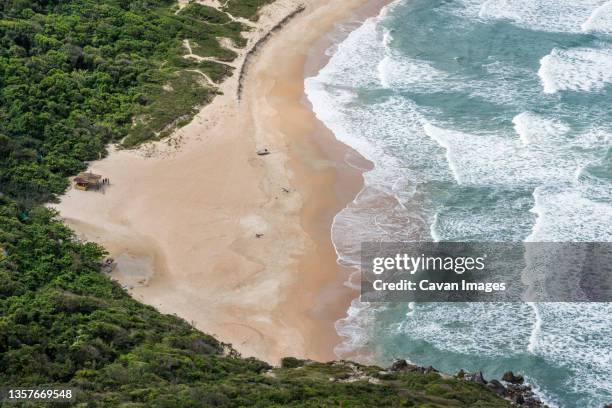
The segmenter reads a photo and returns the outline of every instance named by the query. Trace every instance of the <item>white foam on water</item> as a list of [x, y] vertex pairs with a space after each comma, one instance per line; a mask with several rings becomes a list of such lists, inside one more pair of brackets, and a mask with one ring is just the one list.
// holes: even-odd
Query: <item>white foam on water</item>
[[443, 84], [439, 82], [444, 80], [446, 76], [443, 72], [435, 69], [425, 62], [391, 55], [386, 55], [379, 64], [377, 68], [381, 82], [384, 88], [392, 89], [411, 88], [421, 89], [426, 88], [430, 90], [432, 86], [437, 88], [442, 89]]
[[566, 134], [570, 130], [569, 126], [557, 120], [549, 119], [540, 115], [530, 112], [523, 112], [514, 117], [512, 121], [514, 125], [515, 130], [523, 144], [541, 144], [558, 143], [561, 136]]
[[484, 19], [501, 20], [508, 20], [519, 26], [530, 29], [555, 32], [582, 32], [582, 23], [588, 20], [596, 9], [605, 4], [606, 0], [487, 0], [480, 4], [479, 17]]
[[[391, 82], [387, 79], [388, 71], [387, 67], [391, 58], [386, 54], [377, 66], [378, 75], [381, 83], [382, 87], [387, 88], [391, 88]], [[389, 30], [385, 29], [384, 32], [382, 42], [385, 50], [389, 49], [389, 45], [393, 39], [393, 38]]]
[[[484, 99], [494, 104], [499, 105], [515, 106], [520, 109], [525, 106], [526, 101], [532, 100], [540, 94], [540, 89], [533, 89], [532, 85], [532, 79], [533, 73], [525, 68], [521, 68], [509, 65], [501, 61], [493, 61], [482, 66], [491, 78], [487, 80], [477, 81], [469, 81], [466, 88], [472, 96]], [[494, 92], [490, 91], [494, 88]]]
[[599, 151], [604, 149], [607, 146], [612, 146], [612, 133], [609, 131], [596, 125], [595, 125], [568, 142], [574, 147], [584, 149], [595, 150]]
[[539, 356], [560, 365], [571, 369], [573, 373], [567, 386], [575, 392], [580, 393], [587, 389], [593, 395], [586, 401], [579, 406], [600, 408], [595, 400], [604, 401], [612, 399], [612, 379], [609, 374], [612, 370], [612, 355], [609, 351], [609, 341], [612, 336], [612, 304], [606, 303], [538, 303], [537, 306], [543, 322], [542, 329], [538, 336], [538, 340], [533, 352]]
[[[367, 328], [372, 327], [375, 321], [377, 312], [376, 308], [368, 304], [360, 302], [359, 299], [354, 299], [347, 311], [347, 315], [335, 323], [336, 332], [345, 340], [334, 348], [334, 353], [338, 356], [344, 356], [359, 350], [363, 350], [368, 346], [370, 338]], [[361, 356], [365, 360], [369, 360], [368, 356]]]
[[455, 152], [451, 146], [456, 142], [456, 137], [461, 134], [449, 132], [444, 129], [439, 128], [427, 122], [424, 127], [425, 133], [439, 144], [439, 145], [445, 149], [447, 162], [450, 170], [457, 184], [461, 184], [464, 182], [463, 177], [458, 168]]
[[[410, 202], [418, 182], [458, 180], [462, 185], [510, 187], [539, 186], [534, 193], [536, 222], [528, 240], [584, 240], [609, 238], [605, 226], [612, 225], [610, 206], [600, 199], [609, 193], [609, 185], [593, 186], [583, 173], [594, 160], [588, 149], [598, 150], [610, 134], [600, 129], [590, 129], [577, 135], [561, 119], [527, 111], [514, 116], [514, 132], [486, 134], [453, 130], [453, 123], [435, 123], [419, 106], [391, 92], [396, 88], [441, 89], [448, 74], [436, 70], [426, 62], [408, 58], [395, 52], [392, 46], [393, 37], [380, 26], [386, 12], [367, 21], [336, 47], [328, 65], [306, 83], [306, 91], [316, 114], [334, 133], [338, 139], [350, 145], [375, 164], [374, 170], [365, 174], [365, 187], [354, 201], [335, 217], [332, 228], [332, 238], [341, 263], [350, 266], [359, 265], [360, 242], [429, 239], [446, 239], [450, 230], [462, 235], [478, 232], [465, 229], [468, 219], [450, 220], [433, 209], [430, 219], [411, 210]], [[600, 401], [612, 388], [601, 375], [609, 361], [596, 357], [605, 355], [606, 341], [585, 339], [583, 348], [578, 340], [583, 332], [592, 337], [604, 322], [596, 307], [587, 313], [597, 324], [590, 328], [582, 320], [575, 334], [570, 323], [579, 318], [575, 309], [541, 310], [539, 305], [428, 305], [416, 304], [401, 323], [390, 323], [387, 332], [429, 342], [439, 350], [475, 355], [502, 356], [522, 355], [527, 351], [559, 364], [574, 367], [581, 375], [575, 376], [569, 386], [581, 392], [602, 385], [595, 395]], [[603, 24], [595, 11], [604, 2], [586, 1], [575, 3], [559, 0], [561, 7], [544, 10], [551, 1], [537, 1], [535, 6], [524, 1], [508, 2], [490, 0], [482, 18], [506, 18], [524, 26], [551, 31], [578, 31], [582, 22], [591, 16], [594, 24]], [[552, 93], [564, 90], [599, 90], [609, 81], [601, 59], [602, 50], [578, 49], [552, 52], [539, 76]], [[345, 318], [336, 322], [336, 329], [345, 340], [334, 351], [341, 357], [355, 351], [371, 348], [372, 327], [380, 321], [382, 311], [377, 307], [354, 300]], [[492, 96], [512, 104], [521, 90], [512, 80], [501, 83], [501, 90]], [[577, 339], [568, 345], [562, 345], [564, 329]], [[513, 72], [497, 65], [490, 65], [502, 77]], [[415, 179], [408, 164], [419, 164], [419, 179]], [[478, 92], [487, 97], [485, 84], [473, 84]], [[596, 367], [592, 381], [588, 377], [588, 363]], [[474, 217], [473, 224], [487, 224], [487, 219]], [[525, 9], [510, 13], [502, 7], [520, 7]], [[480, 0], [471, 0], [481, 12], [484, 5]], [[517, 113], [527, 109], [514, 101]], [[553, 15], [560, 9], [574, 15]], [[364, 102], [362, 92], [373, 94]], [[508, 342], [508, 335], [518, 341]], [[580, 16], [577, 23], [568, 21]]]
[[[415, 304], [415, 311], [409, 319], [405, 319], [399, 328], [401, 334], [410, 334], [411, 339], [425, 341], [434, 346], [437, 350], [458, 353], [480, 355], [492, 357], [513, 355], [522, 353], [528, 345], [528, 341], [531, 330], [531, 322], [523, 317], [530, 314], [529, 305], [517, 303], [500, 304], [486, 303], [463, 303], [457, 304], [429, 303], [429, 304]], [[508, 341], [508, 328], [512, 328], [512, 341]], [[474, 318], [478, 316], [483, 318]]]
[[[535, 202], [532, 211], [537, 217], [531, 234], [525, 240], [529, 242], [570, 242], [574, 241], [593, 242], [607, 242], [612, 241], [612, 203], [608, 202], [596, 201], [587, 196], [587, 187], [570, 186], [543, 186], [536, 188], [533, 194]], [[612, 191], [607, 189], [608, 198], [612, 200]]]
[[612, 81], [612, 50], [580, 47], [564, 50], [556, 48], [552, 50], [550, 54], [541, 59], [538, 74], [541, 80], [543, 91], [548, 94], [553, 94], [560, 91], [595, 91], [599, 90]]
[[540, 333], [541, 333], [542, 321], [536, 304], [532, 302], [527, 303], [532, 309], [534, 318], [534, 322], [532, 327], [528, 345], [527, 349], [530, 353], [534, 353], [534, 352], [537, 347]]
[[[386, 57], [384, 41], [391, 41], [391, 37], [378, 24], [388, 11], [388, 6], [378, 17], [369, 19], [337, 46], [328, 64], [315, 77], [306, 79], [305, 90], [317, 117], [332, 130], [337, 139], [353, 147], [362, 155], [374, 163], [374, 169], [364, 174], [364, 187], [356, 199], [335, 217], [332, 226], [332, 239], [341, 264], [354, 267], [360, 264], [360, 247], [362, 242], [381, 241], [394, 241], [416, 236], [418, 227], [412, 221], [415, 217], [403, 204], [414, 193], [414, 186], [406, 171], [403, 154], [415, 139], [421, 127], [422, 117], [409, 102], [401, 98], [390, 97], [366, 106], [360, 102], [356, 89], [382, 89], [384, 79], [377, 75], [377, 68], [381, 67], [380, 62]], [[355, 300], [347, 313], [347, 317], [338, 321], [336, 325], [337, 331], [346, 340], [335, 349], [338, 355], [345, 355], [363, 346], [373, 309]], [[432, 160], [424, 152], [420, 160]], [[355, 285], [349, 277], [347, 285]]]
[[439, 213], [435, 212], [432, 222], [430, 226], [430, 233], [433, 242], [440, 242], [441, 237], [439, 233], [438, 232], [438, 225]]
[[[410, 104], [399, 98], [392, 98], [366, 107], [354, 102], [355, 95], [344, 89], [330, 87], [324, 82], [312, 81], [308, 84], [307, 93], [319, 118], [332, 130], [338, 139], [350, 145], [375, 164], [374, 169], [364, 174], [364, 188], [354, 201], [335, 217], [332, 226], [332, 238], [341, 262], [346, 265], [359, 264], [358, 258], [361, 242], [385, 240], [393, 241], [410, 239], [415, 233], [414, 214], [403, 205], [414, 193], [415, 184], [406, 168], [404, 152], [408, 151], [409, 144], [419, 137], [420, 116], [411, 108]], [[412, 157], [425, 162], [433, 159], [424, 153], [420, 156], [416, 151]]]
[[[594, 408], [600, 405], [597, 401], [609, 401], [612, 397], [612, 382], [609, 375], [612, 370], [612, 358], [609, 352], [609, 340], [612, 336], [612, 305], [601, 303], [538, 303], [533, 305], [537, 323], [532, 330], [528, 351], [556, 364], [574, 371], [565, 386], [577, 394], [589, 390], [589, 398], [577, 403], [581, 406]], [[612, 242], [612, 191], [606, 182], [583, 176], [582, 171], [598, 160], [590, 156], [590, 161], [580, 167], [580, 174], [572, 182], [540, 186], [533, 193], [535, 204], [532, 211], [537, 216], [532, 232], [525, 241], [569, 242], [573, 241], [596, 242]], [[601, 129], [594, 127], [577, 136], [568, 146], [605, 151], [605, 146], [610, 144], [610, 134]]]
[[[542, 147], [533, 143], [526, 145], [515, 138], [498, 134], [473, 134], [447, 129], [427, 123], [424, 128], [426, 134], [446, 150], [448, 165], [457, 183], [461, 185], [473, 185], [480, 186], [489, 185], [520, 186], [572, 180], [577, 166], [584, 164], [587, 159], [568, 150], [563, 152], [563, 146]], [[527, 130], [524, 122], [535, 117], [531, 116], [528, 119], [523, 115], [517, 119], [523, 139], [536, 138], [540, 141], [553, 141], [555, 132], [558, 136], [566, 130], [564, 126], [549, 120], [538, 118], [539, 127]], [[552, 134], [546, 130], [554, 130]], [[549, 163], [556, 163], [552, 167]]]
[[489, 21], [507, 20], [520, 27], [535, 30], [553, 32], [606, 34], [612, 33], [612, 1], [608, 0], [463, 0], [461, 3], [463, 7], [454, 10], [454, 14], [471, 19], [478, 18]]
[[535, 395], [547, 406], [550, 408], [563, 408], [561, 404], [558, 402], [557, 398], [553, 396], [546, 390], [542, 388], [538, 383], [538, 379], [529, 377], [530, 376], [525, 376], [526, 382], [531, 385]]
[[[319, 72], [315, 78], [306, 78], [306, 85], [312, 86], [318, 82], [327, 82], [321, 79], [325, 77], [329, 79], [329, 75], [333, 76], [335, 86], [349, 88], [372, 87], [380, 86], [377, 78], [371, 74], [376, 68], [377, 62], [384, 58], [384, 51], [379, 42], [383, 33], [378, 26], [378, 18], [368, 18], [358, 29], [351, 32], [345, 40], [333, 47], [336, 51], [331, 57], [328, 65]], [[328, 67], [334, 66], [332, 73]]]
[[589, 17], [586, 22], [583, 23], [581, 27], [582, 31], [587, 32], [612, 33], [612, 1], [608, 1], [608, 2], [595, 9]]
[[391, 89], [414, 88], [431, 90], [433, 87], [437, 89], [443, 89], [448, 85], [444, 82], [448, 76], [442, 71], [436, 69], [426, 62], [400, 55], [399, 53], [390, 46], [394, 38], [388, 30], [384, 30], [382, 42], [384, 55], [377, 67], [379, 79], [383, 88]]
[[[531, 217], [525, 217], [508, 206], [507, 202], [501, 201], [496, 204], [485, 209], [475, 209], [469, 205], [463, 208], [453, 208], [446, 214], [438, 215], [436, 224], [432, 225], [432, 235], [438, 241], [510, 241], [516, 241], [521, 239], [523, 235], [522, 231], [531, 226]], [[524, 206], [525, 202], [518, 205]], [[513, 202], [512, 206], [517, 205]]]

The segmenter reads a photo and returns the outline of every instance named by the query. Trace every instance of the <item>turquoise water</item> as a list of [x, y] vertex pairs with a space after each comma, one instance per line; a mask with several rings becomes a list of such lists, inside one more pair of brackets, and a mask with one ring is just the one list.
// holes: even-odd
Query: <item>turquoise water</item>
[[[446, 0], [398, 0], [367, 21], [329, 51], [332, 56], [328, 65], [306, 83], [306, 91], [318, 117], [344, 142], [352, 146], [376, 165], [365, 176], [365, 187], [353, 203], [337, 215], [331, 232], [341, 262], [352, 267], [359, 264], [359, 244], [364, 241], [440, 240], [457, 241], [612, 241], [612, 0]], [[377, 306], [354, 301], [345, 318], [336, 324], [345, 341], [336, 350], [340, 356], [358, 352], [363, 359], [384, 363], [400, 357], [452, 373], [460, 369], [481, 370], [488, 376], [500, 377], [508, 368], [523, 373], [548, 403], [564, 407], [599, 407], [612, 401], [612, 304], [404, 304]], [[347, 284], [358, 281], [358, 270]]]

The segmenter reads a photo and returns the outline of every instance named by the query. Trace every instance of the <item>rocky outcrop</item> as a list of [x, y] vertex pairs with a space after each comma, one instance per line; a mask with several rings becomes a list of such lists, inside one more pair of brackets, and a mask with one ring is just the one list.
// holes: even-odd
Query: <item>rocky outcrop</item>
[[433, 372], [438, 373], [438, 370], [437, 370], [431, 366], [427, 367], [423, 367], [409, 363], [405, 360], [401, 359], [399, 360], [395, 360], [389, 369], [390, 371], [397, 372], [416, 372], [420, 373], [425, 374]]
[[[469, 373], [461, 369], [454, 377], [461, 380], [480, 384], [488, 388], [501, 397], [509, 401], [514, 405], [527, 408], [545, 408], [546, 406], [535, 394], [531, 386], [523, 383], [525, 382], [523, 375], [516, 375], [511, 371], [506, 372], [502, 377], [501, 381], [496, 379], [486, 380], [482, 372]], [[425, 374], [433, 372], [438, 373], [438, 370], [432, 367], [422, 367], [411, 363], [402, 359], [394, 361], [389, 369], [392, 372], [412, 372]]]
[[497, 380], [491, 380], [485, 385], [497, 394], [501, 396], [506, 397], [508, 394], [506, 387], [500, 382]]
[[103, 273], [108, 275], [112, 273], [116, 266], [116, 264], [113, 258], [108, 258], [104, 260], [100, 266], [100, 271]]
[[502, 380], [508, 383], [515, 384], [523, 384], [524, 382], [524, 377], [521, 375], [514, 375], [513, 371], [508, 371], [502, 376]]
[[465, 373], [463, 374], [463, 378], [467, 381], [475, 382], [481, 384], [486, 385], [487, 381], [485, 380], [483, 375], [481, 371], [477, 373]]
[[488, 381], [483, 377], [482, 372], [474, 373], [467, 373], [461, 369], [455, 376], [456, 378], [479, 383], [484, 385], [500, 396], [518, 406], [529, 408], [540, 408], [546, 406], [535, 394], [531, 386], [524, 383], [524, 377], [521, 375], [515, 375], [511, 370], [503, 374], [501, 382], [495, 379]]

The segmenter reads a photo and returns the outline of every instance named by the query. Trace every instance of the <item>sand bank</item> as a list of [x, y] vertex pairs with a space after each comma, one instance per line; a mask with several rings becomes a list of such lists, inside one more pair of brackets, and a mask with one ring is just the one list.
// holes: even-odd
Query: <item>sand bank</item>
[[[288, 355], [321, 360], [334, 359], [333, 346], [339, 342], [333, 323], [343, 316], [354, 294], [342, 286], [347, 274], [339, 269], [330, 238], [330, 226], [334, 215], [361, 189], [361, 173], [343, 162], [347, 155], [356, 154], [341, 144], [314, 117], [304, 100], [303, 83], [307, 58], [309, 69], [322, 63], [324, 36], [340, 21], [355, 17], [355, 13], [368, 0], [309, 0], [305, 9], [267, 40], [250, 59], [244, 78], [241, 102], [236, 101], [237, 75], [221, 86], [224, 94], [200, 112], [191, 124], [176, 132], [169, 140], [148, 145], [136, 151], [112, 151], [106, 159], [91, 164], [90, 169], [109, 178], [112, 183], [101, 192], [69, 191], [55, 207], [80, 237], [103, 244], [118, 263], [112, 276], [126, 286], [134, 297], [166, 313], [177, 314], [200, 329], [234, 345], [243, 354], [276, 363], [280, 357]], [[281, 0], [265, 9], [249, 44], [253, 44], [299, 5], [298, 1]], [[272, 154], [258, 157], [256, 150], [268, 147]], [[373, 14], [382, 4], [370, 4]]]

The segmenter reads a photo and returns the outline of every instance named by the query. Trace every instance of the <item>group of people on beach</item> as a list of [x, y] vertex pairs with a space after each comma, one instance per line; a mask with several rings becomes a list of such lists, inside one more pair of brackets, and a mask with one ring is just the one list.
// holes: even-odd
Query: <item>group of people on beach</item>
[[102, 180], [102, 184], [104, 184], [109, 185], [110, 183], [110, 182], [109, 178], [103, 178]]

